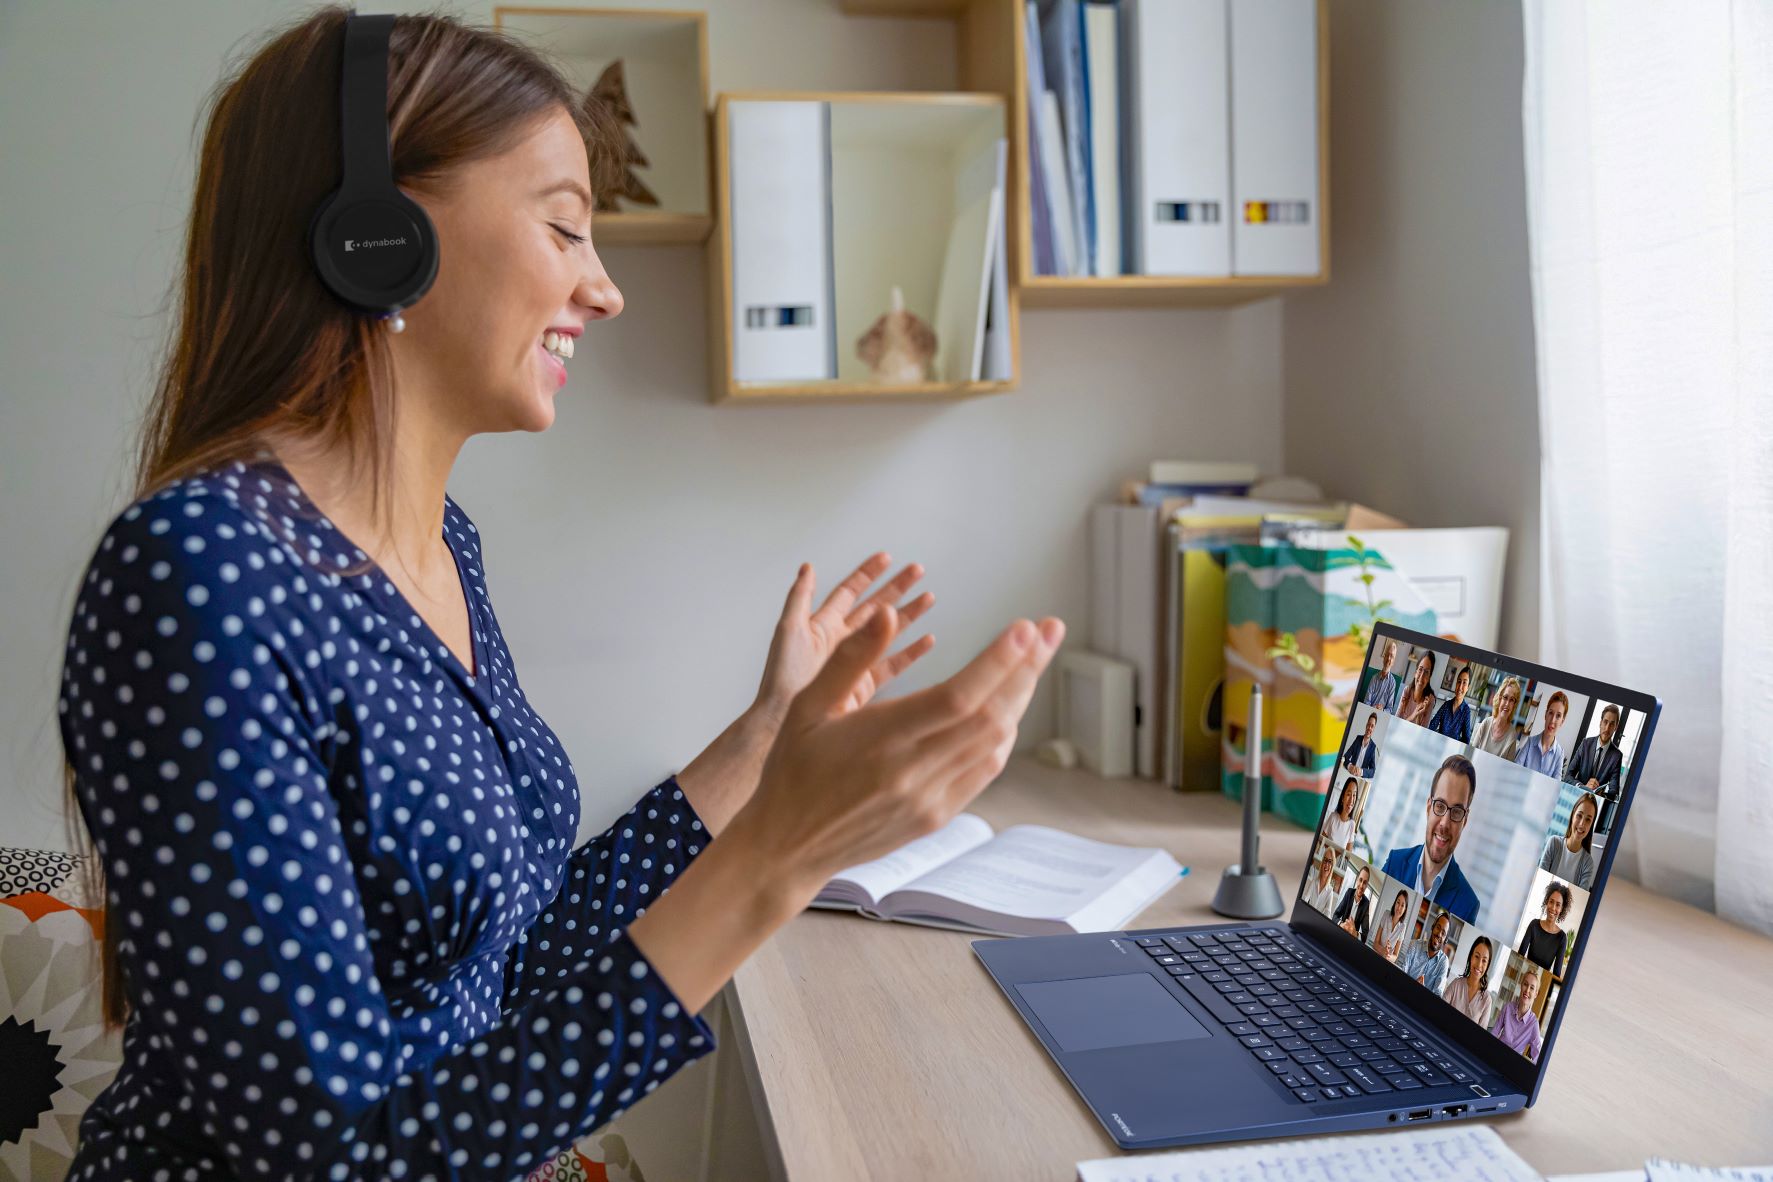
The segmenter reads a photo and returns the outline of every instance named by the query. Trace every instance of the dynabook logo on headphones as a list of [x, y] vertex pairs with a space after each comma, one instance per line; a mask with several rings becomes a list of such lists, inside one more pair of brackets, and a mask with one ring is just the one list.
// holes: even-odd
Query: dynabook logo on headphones
[[406, 244], [405, 236], [394, 238], [387, 238], [376, 240], [344, 240], [344, 250], [348, 252], [372, 248]]

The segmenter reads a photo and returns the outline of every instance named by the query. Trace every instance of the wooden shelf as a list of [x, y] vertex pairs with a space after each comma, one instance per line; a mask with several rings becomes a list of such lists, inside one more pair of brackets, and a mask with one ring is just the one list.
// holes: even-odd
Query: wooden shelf
[[617, 211], [595, 215], [593, 235], [598, 245], [652, 245], [697, 244], [705, 242], [712, 230], [713, 220], [711, 215], [644, 211]]
[[800, 403], [820, 401], [890, 403], [944, 402], [1008, 392], [1016, 388], [1014, 381], [945, 383], [940, 382], [894, 385], [832, 381], [795, 384], [732, 383], [730, 392], [714, 401], [735, 401], [749, 403]]
[[1069, 277], [1036, 275], [1020, 282], [1022, 304], [1030, 308], [1189, 306], [1231, 306], [1326, 284], [1328, 276], [1199, 278], [1137, 275], [1104, 277]]
[[1009, 115], [1010, 235], [1011, 286], [1028, 307], [1229, 306], [1327, 284], [1330, 273], [1328, 7], [1331, 0], [1318, 0], [1318, 187], [1320, 272], [1312, 276], [1237, 276], [1221, 278], [1135, 275], [1107, 276], [1054, 276], [1037, 274], [1034, 270], [1027, 135], [1027, 69], [1023, 21], [1024, 0], [837, 0], [845, 13], [878, 16], [943, 16], [956, 21], [962, 89], [1003, 95]]
[[[749, 91], [718, 96], [713, 115], [715, 224], [707, 243], [708, 264], [711, 400], [718, 403], [891, 402], [949, 401], [1006, 392], [1018, 386], [1020, 349], [1017, 293], [1013, 280], [1007, 290], [1007, 325], [1010, 337], [1011, 377], [1001, 381], [933, 381], [887, 384], [872, 382], [852, 351], [854, 342], [885, 309], [892, 286], [903, 287], [907, 306], [932, 322], [951, 212], [949, 197], [958, 152], [985, 137], [1006, 137], [1003, 98], [991, 93]], [[745, 383], [734, 379], [732, 243], [731, 239], [728, 104], [760, 101], [822, 102], [831, 105], [831, 161], [835, 227], [833, 320], [838, 343], [837, 379]]]

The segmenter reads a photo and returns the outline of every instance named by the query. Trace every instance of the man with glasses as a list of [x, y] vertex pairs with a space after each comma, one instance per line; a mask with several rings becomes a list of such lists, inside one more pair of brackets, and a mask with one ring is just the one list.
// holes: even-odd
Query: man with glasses
[[1425, 812], [1426, 822], [1424, 844], [1391, 850], [1381, 872], [1415, 891], [1420, 891], [1447, 912], [1468, 923], [1475, 923], [1481, 901], [1455, 861], [1454, 853], [1468, 821], [1476, 788], [1476, 772], [1471, 760], [1462, 755], [1449, 755], [1435, 773]]

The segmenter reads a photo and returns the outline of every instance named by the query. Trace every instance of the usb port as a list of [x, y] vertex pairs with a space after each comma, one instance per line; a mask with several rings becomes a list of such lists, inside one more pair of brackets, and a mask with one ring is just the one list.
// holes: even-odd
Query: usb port
[[1442, 1107], [1443, 1114], [1449, 1117], [1456, 1117], [1462, 1115], [1468, 1110], [1468, 1106], [1464, 1104], [1456, 1104]]
[[1432, 1107], [1408, 1112], [1405, 1118], [1409, 1121], [1429, 1120], [1434, 1113]]

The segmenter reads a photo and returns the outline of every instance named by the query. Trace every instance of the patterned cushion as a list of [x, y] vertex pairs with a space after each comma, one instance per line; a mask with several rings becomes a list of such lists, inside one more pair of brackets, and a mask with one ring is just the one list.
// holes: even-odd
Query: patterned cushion
[[[105, 916], [86, 890], [81, 857], [56, 852], [0, 847], [0, 1064], [4, 1065], [7, 1086], [0, 1089], [0, 1182], [64, 1177], [73, 1157], [81, 1114], [115, 1074], [120, 1060], [120, 1033], [103, 1029], [98, 960]], [[528, 1182], [645, 1182], [621, 1134], [607, 1126], [529, 1175]]]
[[62, 1178], [71, 1162], [81, 1114], [116, 1072], [120, 1057], [120, 1034], [103, 1029], [98, 968], [99, 941], [103, 930], [103, 910], [86, 894], [80, 858], [61, 853], [0, 847], [0, 1063], [5, 1065], [7, 1087], [0, 1088], [0, 1180]]

